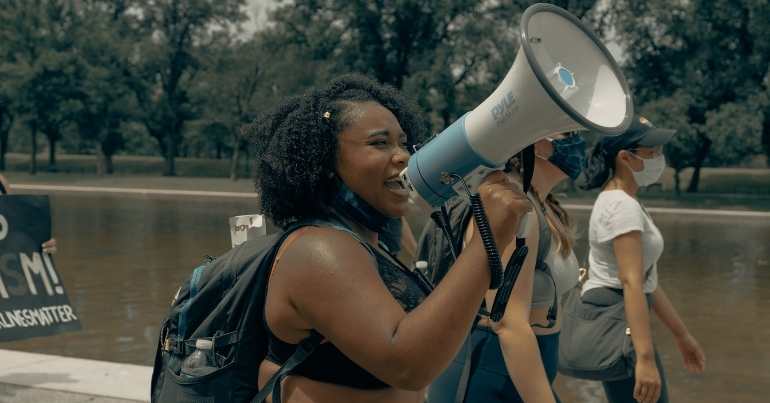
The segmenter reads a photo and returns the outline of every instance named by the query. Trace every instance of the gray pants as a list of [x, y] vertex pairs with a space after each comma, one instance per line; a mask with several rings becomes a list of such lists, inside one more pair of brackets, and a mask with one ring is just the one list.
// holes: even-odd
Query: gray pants
[[[635, 383], [635, 377], [632, 376], [626, 379], [602, 382], [605, 393], [609, 403], [636, 403], [633, 394]], [[624, 302], [622, 290], [601, 287], [603, 288], [596, 288], [586, 291], [581, 298], [584, 303], [599, 306], [608, 306]], [[658, 353], [656, 349], [655, 354], [656, 363], [661, 381], [661, 393], [657, 403], [668, 403], [667, 383], [663, 367]], [[651, 296], [647, 294], [648, 302]]]

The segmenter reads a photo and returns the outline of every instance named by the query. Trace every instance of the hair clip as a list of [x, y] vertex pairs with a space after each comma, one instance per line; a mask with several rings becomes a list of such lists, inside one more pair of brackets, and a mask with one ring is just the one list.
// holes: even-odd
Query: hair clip
[[327, 111], [323, 113], [323, 118], [327, 120], [330, 120], [331, 116], [331, 113], [328, 111]]

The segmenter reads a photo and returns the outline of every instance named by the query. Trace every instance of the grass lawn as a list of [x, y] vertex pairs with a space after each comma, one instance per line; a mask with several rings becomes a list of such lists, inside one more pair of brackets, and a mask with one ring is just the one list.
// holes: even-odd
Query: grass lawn
[[[176, 158], [175, 162], [177, 175], [183, 177], [229, 177], [230, 159]], [[119, 155], [112, 158], [116, 176], [129, 175], [154, 175], [161, 176], [165, 166], [165, 162], [161, 157], [149, 156], [129, 156]], [[96, 174], [96, 156], [89, 155], [57, 154], [57, 163], [56, 172], [61, 173], [88, 174]], [[6, 170], [10, 172], [29, 172], [30, 163], [28, 154], [8, 153], [6, 157]], [[47, 154], [39, 154], [37, 158], [38, 173], [48, 172], [48, 159]], [[239, 166], [239, 176], [246, 177], [250, 176], [249, 162], [243, 157]]]
[[[177, 177], [165, 177], [161, 175], [164, 165], [162, 158], [142, 156], [118, 156], [114, 157], [115, 175], [96, 176], [95, 157], [86, 155], [57, 155], [57, 172], [47, 172], [47, 159], [41, 154], [38, 161], [39, 172], [35, 176], [28, 173], [28, 155], [8, 154], [6, 176], [12, 184], [17, 183], [140, 188], [240, 192], [254, 192], [254, 187], [247, 162], [243, 161], [239, 170], [242, 179], [235, 181], [228, 180], [230, 160], [187, 158], [176, 158]], [[640, 197], [648, 206], [702, 208], [726, 208], [760, 210], [770, 210], [770, 169], [752, 168], [703, 168], [699, 193], [683, 193], [678, 196], [673, 193], [673, 171], [669, 169], [664, 175], [660, 184], [640, 193]], [[588, 192], [563, 186], [555, 191], [562, 194], [565, 203], [592, 204], [597, 191]], [[693, 170], [689, 169], [681, 173], [682, 188], [686, 188]]]

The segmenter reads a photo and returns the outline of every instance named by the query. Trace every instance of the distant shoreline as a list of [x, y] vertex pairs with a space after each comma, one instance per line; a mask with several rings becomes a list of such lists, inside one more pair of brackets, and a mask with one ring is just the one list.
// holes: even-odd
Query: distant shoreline
[[[174, 196], [191, 196], [233, 198], [256, 198], [257, 194], [246, 192], [206, 191], [190, 190], [164, 189], [157, 189], [122, 187], [78, 186], [72, 186], [37, 184], [27, 184], [22, 183], [14, 185], [14, 189], [21, 191], [50, 192], [88, 192], [95, 193], [128, 194]], [[770, 211], [750, 211], [723, 209], [684, 208], [668, 207], [648, 207], [647, 210], [656, 214], [667, 214], [690, 215], [765, 218], [770, 219]], [[569, 210], [590, 211], [592, 206], [589, 201], [580, 204], [564, 203], [564, 207]]]

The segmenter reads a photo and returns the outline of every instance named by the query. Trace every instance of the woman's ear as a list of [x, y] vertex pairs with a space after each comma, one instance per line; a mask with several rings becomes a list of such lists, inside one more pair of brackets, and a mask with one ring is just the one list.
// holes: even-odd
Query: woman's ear
[[617, 157], [622, 161], [628, 164], [631, 160], [633, 157], [629, 151], [625, 150], [620, 150], [618, 153]]
[[616, 159], [616, 169], [620, 168], [619, 163], [627, 167], [633, 171], [639, 169], [637, 166], [638, 162], [638, 158], [629, 151], [627, 150], [622, 150], [618, 152]]

